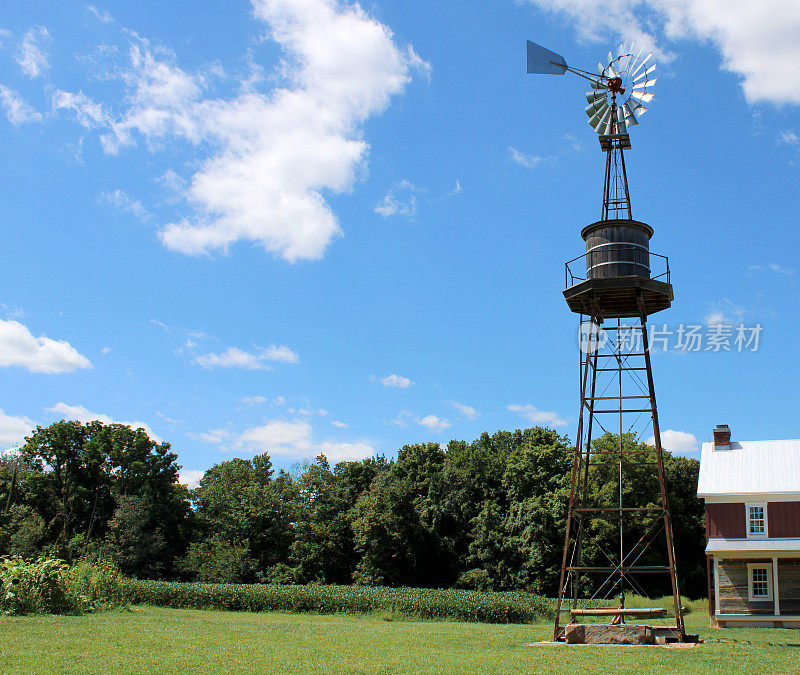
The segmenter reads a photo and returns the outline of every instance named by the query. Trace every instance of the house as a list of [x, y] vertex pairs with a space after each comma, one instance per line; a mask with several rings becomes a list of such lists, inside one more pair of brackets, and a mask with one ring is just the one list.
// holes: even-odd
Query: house
[[697, 495], [705, 500], [710, 625], [722, 627], [773, 627], [800, 628], [800, 440], [733, 441], [728, 425], [718, 425], [713, 432], [714, 442], [703, 443]]

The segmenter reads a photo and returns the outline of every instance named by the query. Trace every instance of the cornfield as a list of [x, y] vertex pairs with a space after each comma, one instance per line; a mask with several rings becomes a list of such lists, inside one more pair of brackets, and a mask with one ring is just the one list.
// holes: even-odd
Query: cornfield
[[169, 582], [126, 579], [125, 595], [132, 604], [146, 604], [165, 607], [242, 611], [272, 611], [328, 613], [366, 613], [386, 611], [413, 618], [444, 619], [491, 623], [528, 623], [552, 616], [552, 601], [544, 597], [521, 592], [483, 592], [466, 590], [320, 585], [245, 585]]

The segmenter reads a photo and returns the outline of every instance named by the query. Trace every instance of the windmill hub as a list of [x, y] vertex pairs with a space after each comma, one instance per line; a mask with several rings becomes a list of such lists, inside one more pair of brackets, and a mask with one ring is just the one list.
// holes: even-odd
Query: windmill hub
[[621, 85], [623, 85], [622, 79], [618, 77], [614, 77], [608, 81], [608, 88], [612, 93], [621, 95], [625, 93], [625, 88]]

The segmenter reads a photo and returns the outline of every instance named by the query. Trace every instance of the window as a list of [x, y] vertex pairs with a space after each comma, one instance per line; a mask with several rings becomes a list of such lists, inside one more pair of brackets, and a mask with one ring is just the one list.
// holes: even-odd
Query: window
[[748, 588], [750, 601], [770, 601], [773, 599], [772, 588], [772, 563], [748, 563]]
[[762, 503], [753, 503], [746, 506], [747, 518], [747, 536], [750, 538], [762, 538], [767, 537], [767, 523], [766, 504]]

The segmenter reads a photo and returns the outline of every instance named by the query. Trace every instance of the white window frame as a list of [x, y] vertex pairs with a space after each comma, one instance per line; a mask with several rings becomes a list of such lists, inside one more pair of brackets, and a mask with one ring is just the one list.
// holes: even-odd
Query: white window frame
[[[772, 562], [761, 562], [757, 563], [747, 563], [748, 589], [748, 595], [749, 601], [773, 601], [773, 566]], [[768, 592], [766, 596], [753, 596], [753, 569], [766, 569], [766, 580]]]
[[[751, 502], [745, 504], [746, 528], [746, 535], [748, 539], [763, 539], [768, 538], [768, 523], [767, 502]], [[750, 527], [751, 529], [750, 508], [752, 507], [759, 507], [763, 509], [764, 521], [764, 533], [752, 533]]]

